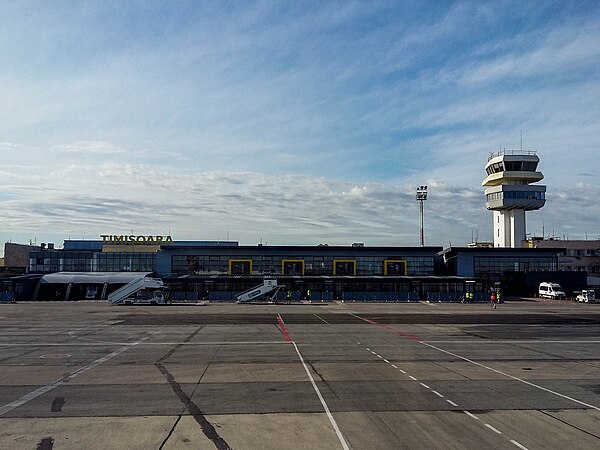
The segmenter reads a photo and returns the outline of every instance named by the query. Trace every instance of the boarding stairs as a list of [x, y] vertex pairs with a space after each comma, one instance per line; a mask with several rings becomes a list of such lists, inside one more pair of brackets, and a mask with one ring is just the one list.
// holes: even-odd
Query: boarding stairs
[[242, 292], [236, 295], [237, 302], [242, 303], [250, 301], [258, 298], [264, 296], [269, 295], [270, 298], [276, 298], [277, 293], [283, 286], [277, 284], [277, 279], [269, 278], [265, 278], [262, 284], [256, 286], [252, 288]]
[[108, 295], [108, 303], [115, 304], [119, 304], [124, 302], [124, 300], [135, 295], [135, 294], [143, 289], [161, 289], [165, 286], [163, 282], [160, 278], [138, 277], [115, 291]]

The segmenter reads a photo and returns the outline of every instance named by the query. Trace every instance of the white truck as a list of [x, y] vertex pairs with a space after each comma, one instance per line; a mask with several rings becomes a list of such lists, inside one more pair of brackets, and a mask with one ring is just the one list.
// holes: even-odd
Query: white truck
[[556, 283], [547, 282], [543, 282], [539, 284], [539, 289], [538, 293], [540, 298], [559, 299], [564, 299], [566, 296], [564, 291], [560, 285]]
[[595, 291], [593, 290], [582, 290], [577, 296], [576, 298], [578, 302], [593, 303], [595, 302]]

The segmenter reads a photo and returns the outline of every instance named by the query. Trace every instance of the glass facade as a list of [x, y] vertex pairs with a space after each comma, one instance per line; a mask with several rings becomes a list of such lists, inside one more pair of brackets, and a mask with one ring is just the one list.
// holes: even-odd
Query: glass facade
[[112, 253], [64, 251], [60, 252], [31, 252], [29, 268], [30, 273], [50, 273], [63, 271], [68, 272], [151, 272], [155, 271], [156, 263], [156, 253], [116, 252]]
[[500, 191], [502, 192], [491, 193], [486, 196], [488, 202], [501, 200], [506, 199], [525, 199], [532, 200], [530, 199], [539, 200], [545, 200], [545, 192], [537, 191]]
[[477, 278], [489, 280], [499, 280], [506, 271], [528, 272], [529, 271], [557, 271], [557, 259], [553, 257], [474, 257], [474, 273]]
[[506, 161], [499, 162], [492, 164], [486, 168], [487, 175], [490, 175], [494, 173], [498, 173], [506, 171], [528, 171], [532, 172], [536, 171], [538, 162], [532, 161], [512, 161], [504, 160]]
[[[399, 255], [355, 257], [351, 259], [341, 258], [334, 256], [305, 256], [299, 255], [293, 258], [289, 255], [269, 255], [239, 256], [233, 257], [227, 256], [197, 255], [173, 255], [171, 260], [172, 264], [171, 269], [173, 274], [179, 275], [190, 274], [202, 275], [215, 274], [228, 274], [237, 261], [251, 261], [251, 274], [258, 275], [301, 274], [302, 268], [305, 276], [315, 276], [324, 275], [328, 276], [337, 275], [379, 276], [390, 275], [427, 276], [434, 274], [434, 256], [403, 256]], [[386, 261], [398, 261], [402, 263], [396, 272], [392, 270], [386, 271], [385, 267]], [[337, 265], [334, 272], [334, 260]], [[388, 263], [387, 268], [394, 267]], [[250, 274], [246, 270], [243, 274]]]

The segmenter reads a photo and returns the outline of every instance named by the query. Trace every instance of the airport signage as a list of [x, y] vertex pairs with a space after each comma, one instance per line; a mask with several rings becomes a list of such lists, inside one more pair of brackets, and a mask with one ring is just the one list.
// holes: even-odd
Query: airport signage
[[100, 235], [102, 239], [102, 244], [107, 245], [167, 245], [172, 243], [173, 241], [171, 236], [154, 235], [135, 235]]

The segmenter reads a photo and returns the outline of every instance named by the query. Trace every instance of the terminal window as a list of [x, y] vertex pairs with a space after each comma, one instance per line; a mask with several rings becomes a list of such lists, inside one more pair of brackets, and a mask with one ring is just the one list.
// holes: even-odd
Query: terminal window
[[252, 270], [252, 260], [229, 260], [229, 273], [232, 275], [250, 275]]
[[304, 275], [304, 260], [282, 260], [282, 273], [285, 275]]
[[406, 260], [384, 260], [384, 275], [397, 275], [402, 276], [406, 275]]
[[333, 275], [356, 275], [356, 260], [334, 260]]

